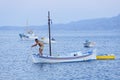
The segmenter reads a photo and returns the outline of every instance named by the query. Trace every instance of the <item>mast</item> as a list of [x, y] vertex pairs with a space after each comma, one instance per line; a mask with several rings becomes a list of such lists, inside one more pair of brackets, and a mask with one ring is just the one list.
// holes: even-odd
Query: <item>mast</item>
[[30, 31], [29, 30], [28, 25], [28, 18], [26, 21], [26, 32]]
[[50, 24], [51, 24], [50, 21], [51, 21], [50, 16], [50, 12], [48, 10], [48, 23], [49, 35], [49, 52], [50, 56], [52, 56], [51, 47], [51, 35]]

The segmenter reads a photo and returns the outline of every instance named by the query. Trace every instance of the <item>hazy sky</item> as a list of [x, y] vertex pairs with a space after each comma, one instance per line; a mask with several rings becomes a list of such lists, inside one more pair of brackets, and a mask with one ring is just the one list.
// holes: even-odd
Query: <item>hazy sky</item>
[[26, 23], [27, 18], [29, 22], [29, 25], [42, 25], [47, 24], [47, 12], [50, 11], [51, 13], [51, 17], [53, 21], [54, 25], [56, 23], [66, 23], [74, 21], [89, 19], [97, 18], [108, 17], [116, 16], [116, 15], [120, 14], [120, 0], [0, 0], [0, 26], [10, 25], [11, 26], [24, 26]]

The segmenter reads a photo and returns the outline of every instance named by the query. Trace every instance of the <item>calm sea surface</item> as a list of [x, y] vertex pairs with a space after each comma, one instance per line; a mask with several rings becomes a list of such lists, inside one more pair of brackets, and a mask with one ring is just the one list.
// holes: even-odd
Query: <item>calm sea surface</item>
[[[120, 80], [120, 32], [110, 31], [63, 31], [54, 31], [52, 32], [52, 36], [56, 39], [57, 43], [56, 44], [52, 44], [52, 51], [53, 55], [70, 55], [68, 54], [75, 51], [79, 51], [79, 50], [84, 52], [86, 50], [83, 46], [84, 41], [87, 40], [93, 41], [97, 43], [96, 44], [95, 48], [97, 49], [97, 53], [98, 55], [103, 54], [114, 54], [116, 55], [116, 59], [114, 60], [98, 60], [86, 62], [63, 63], [51, 64], [33, 64], [30, 55], [32, 53], [38, 53], [38, 47], [32, 48], [31, 50], [31, 45], [34, 44], [34, 40], [23, 41], [21, 40], [20, 39], [18, 34], [22, 32], [23, 31], [17, 30], [0, 30], [0, 80]], [[47, 32], [45, 31], [35, 31], [36, 35], [37, 33], [39, 37], [46, 36], [47, 36]], [[44, 54], [48, 54], [48, 44], [45, 45]]]

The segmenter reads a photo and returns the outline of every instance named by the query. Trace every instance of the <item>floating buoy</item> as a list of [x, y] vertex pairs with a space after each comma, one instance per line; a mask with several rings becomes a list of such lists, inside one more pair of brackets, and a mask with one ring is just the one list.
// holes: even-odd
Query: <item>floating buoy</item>
[[96, 58], [98, 60], [114, 60], [115, 59], [115, 55], [113, 54], [109, 54], [111, 55], [97, 55]]

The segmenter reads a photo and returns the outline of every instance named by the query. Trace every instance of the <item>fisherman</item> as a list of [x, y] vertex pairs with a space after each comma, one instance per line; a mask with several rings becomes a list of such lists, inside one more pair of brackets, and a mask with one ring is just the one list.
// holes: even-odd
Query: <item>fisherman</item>
[[44, 44], [42, 42], [37, 39], [35, 39], [35, 41], [36, 43], [30, 47], [38, 46], [37, 45], [40, 47], [39, 50], [40, 56], [44, 55], [43, 54], [43, 52]]

